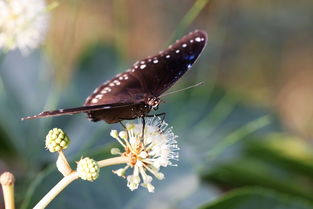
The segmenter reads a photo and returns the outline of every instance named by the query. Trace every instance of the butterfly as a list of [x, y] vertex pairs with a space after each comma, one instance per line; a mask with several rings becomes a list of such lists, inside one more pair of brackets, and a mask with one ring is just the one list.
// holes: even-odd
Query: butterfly
[[90, 96], [88, 96], [83, 106], [74, 108], [64, 109], [60, 109], [52, 111], [44, 111], [37, 115], [22, 118], [22, 120], [64, 115], [71, 115], [79, 113], [86, 113], [89, 119], [94, 122], [103, 120], [109, 124], [116, 123], [124, 120], [128, 120], [147, 116], [151, 109], [156, 109], [160, 103], [160, 96], [174, 84], [184, 73], [190, 69], [201, 53], [205, 46], [207, 41], [207, 35], [205, 31], [197, 30], [186, 35], [165, 50], [160, 52], [156, 55], [138, 61], [129, 69], [125, 72], [117, 75], [115, 77], [96, 88]]

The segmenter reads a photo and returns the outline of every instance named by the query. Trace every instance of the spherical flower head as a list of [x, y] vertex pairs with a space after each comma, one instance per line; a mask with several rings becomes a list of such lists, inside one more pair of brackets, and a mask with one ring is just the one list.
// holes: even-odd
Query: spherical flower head
[[27, 54], [30, 50], [38, 47], [38, 46], [43, 40], [47, 31], [49, 15], [47, 11], [47, 8], [44, 0], [0, 0], [0, 49], [8, 50], [12, 50], [17, 48], [20, 49], [23, 54]]
[[84, 180], [91, 181], [91, 182], [97, 179], [99, 175], [100, 169], [99, 165], [98, 164], [96, 161], [90, 158], [87, 157], [80, 160], [77, 165], [77, 172], [79, 177]]
[[[132, 191], [138, 188], [139, 185], [147, 188], [149, 192], [154, 192], [154, 187], [151, 183], [153, 178], [151, 177], [153, 176], [160, 180], [164, 179], [164, 174], [160, 172], [160, 168], [170, 165], [174, 166], [171, 160], [178, 160], [178, 155], [177, 151], [179, 150], [176, 139], [177, 137], [173, 132], [171, 127], [169, 128], [167, 123], [166, 123], [158, 117], [146, 118], [146, 123], [143, 136], [142, 133], [143, 123], [130, 123], [126, 124], [126, 130], [120, 132], [114, 131], [114, 134], [110, 134], [123, 146], [124, 151], [120, 156], [125, 156], [131, 159], [125, 168], [119, 169], [113, 172], [119, 176], [127, 178], [127, 185]], [[133, 171], [131, 175], [126, 176], [126, 170], [133, 167]]]
[[59, 151], [66, 149], [69, 145], [70, 144], [70, 140], [66, 134], [62, 130], [58, 128], [53, 128], [55, 129], [50, 130], [47, 135], [46, 138], [46, 142], [45, 140], [46, 147], [50, 152], [54, 152]]

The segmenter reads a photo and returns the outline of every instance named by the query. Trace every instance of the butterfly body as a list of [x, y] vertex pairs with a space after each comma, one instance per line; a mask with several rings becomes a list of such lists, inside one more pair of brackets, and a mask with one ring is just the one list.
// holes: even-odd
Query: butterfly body
[[129, 107], [130, 106], [111, 108], [113, 109], [106, 109], [88, 112], [87, 115], [90, 120], [94, 122], [96, 122], [104, 120], [106, 123], [111, 124], [119, 122], [123, 120], [128, 120], [133, 119], [144, 116], [150, 112], [151, 108], [152, 107], [148, 105], [143, 102], [142, 103], [136, 104], [131, 106], [131, 110]]
[[112, 79], [99, 86], [93, 92], [86, 100], [83, 107], [42, 112], [38, 115], [24, 118], [22, 119], [28, 119], [45, 117], [69, 114], [74, 114], [83, 112], [87, 114], [90, 120], [95, 122], [103, 120], [111, 124], [127, 119], [133, 119], [139, 117], [143, 117], [149, 113], [151, 109], [157, 107], [160, 102], [159, 97], [167, 90], [187, 71], [188, 71], [199, 56], [205, 46], [207, 38], [205, 32], [197, 30], [185, 36], [174, 44], [170, 46], [165, 50], [154, 56], [137, 61], [132, 67], [125, 72], [117, 75]]

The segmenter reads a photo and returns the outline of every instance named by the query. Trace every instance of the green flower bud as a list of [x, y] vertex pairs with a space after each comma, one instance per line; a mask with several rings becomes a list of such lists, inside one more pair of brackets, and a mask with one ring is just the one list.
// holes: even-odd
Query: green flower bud
[[128, 138], [128, 135], [126, 131], [120, 131], [119, 133], [119, 137], [125, 140], [129, 139]]
[[112, 148], [111, 150], [111, 154], [114, 155], [118, 155], [122, 154], [119, 148]]
[[60, 129], [58, 128], [54, 128], [49, 131], [46, 137], [46, 139], [45, 143], [46, 147], [50, 152], [54, 152], [63, 150], [67, 148], [70, 142], [70, 140], [66, 134]]
[[88, 157], [81, 159], [78, 163], [77, 168], [77, 172], [80, 178], [84, 180], [91, 181], [91, 182], [97, 179], [99, 175], [100, 169], [100, 168], [97, 162], [94, 160]]
[[118, 131], [116, 130], [111, 130], [110, 134], [113, 138], [118, 139], [119, 138], [118, 135]]

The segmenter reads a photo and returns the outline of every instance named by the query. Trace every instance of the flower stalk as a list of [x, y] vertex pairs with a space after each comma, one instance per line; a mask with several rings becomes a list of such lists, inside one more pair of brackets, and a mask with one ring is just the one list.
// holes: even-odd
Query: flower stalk
[[64, 151], [58, 151], [59, 155], [56, 163], [57, 169], [64, 175], [62, 176], [67, 176], [73, 172], [73, 171], [68, 162], [63, 152]]
[[5, 204], [5, 208], [8, 209], [15, 209], [14, 194], [14, 182], [15, 180], [13, 174], [12, 174], [9, 172], [4, 172], [0, 177], [0, 182], [2, 186], [4, 200]]
[[48, 206], [49, 203], [62, 191], [71, 183], [75, 180], [79, 178], [79, 177], [76, 171], [73, 171], [72, 173], [66, 176], [60, 181], [44, 196], [37, 204], [33, 209], [42, 209]]
[[[44, 197], [40, 200], [34, 208], [35, 209], [42, 209], [44, 208], [59, 194], [71, 183], [76, 180], [79, 179], [79, 174], [77, 171], [73, 171], [68, 175], [64, 176], [62, 180], [57, 183]], [[103, 160], [97, 162], [100, 168], [119, 164], [124, 164], [129, 162], [129, 158], [127, 157], [113, 157], [115, 158], [111, 158]], [[66, 161], [66, 158], [63, 154], [63, 156]]]
[[130, 160], [130, 158], [128, 157], [121, 156], [123, 157], [116, 157], [103, 160], [99, 161], [98, 160], [98, 164], [100, 168], [109, 166], [113, 165], [122, 164], [127, 164]]

